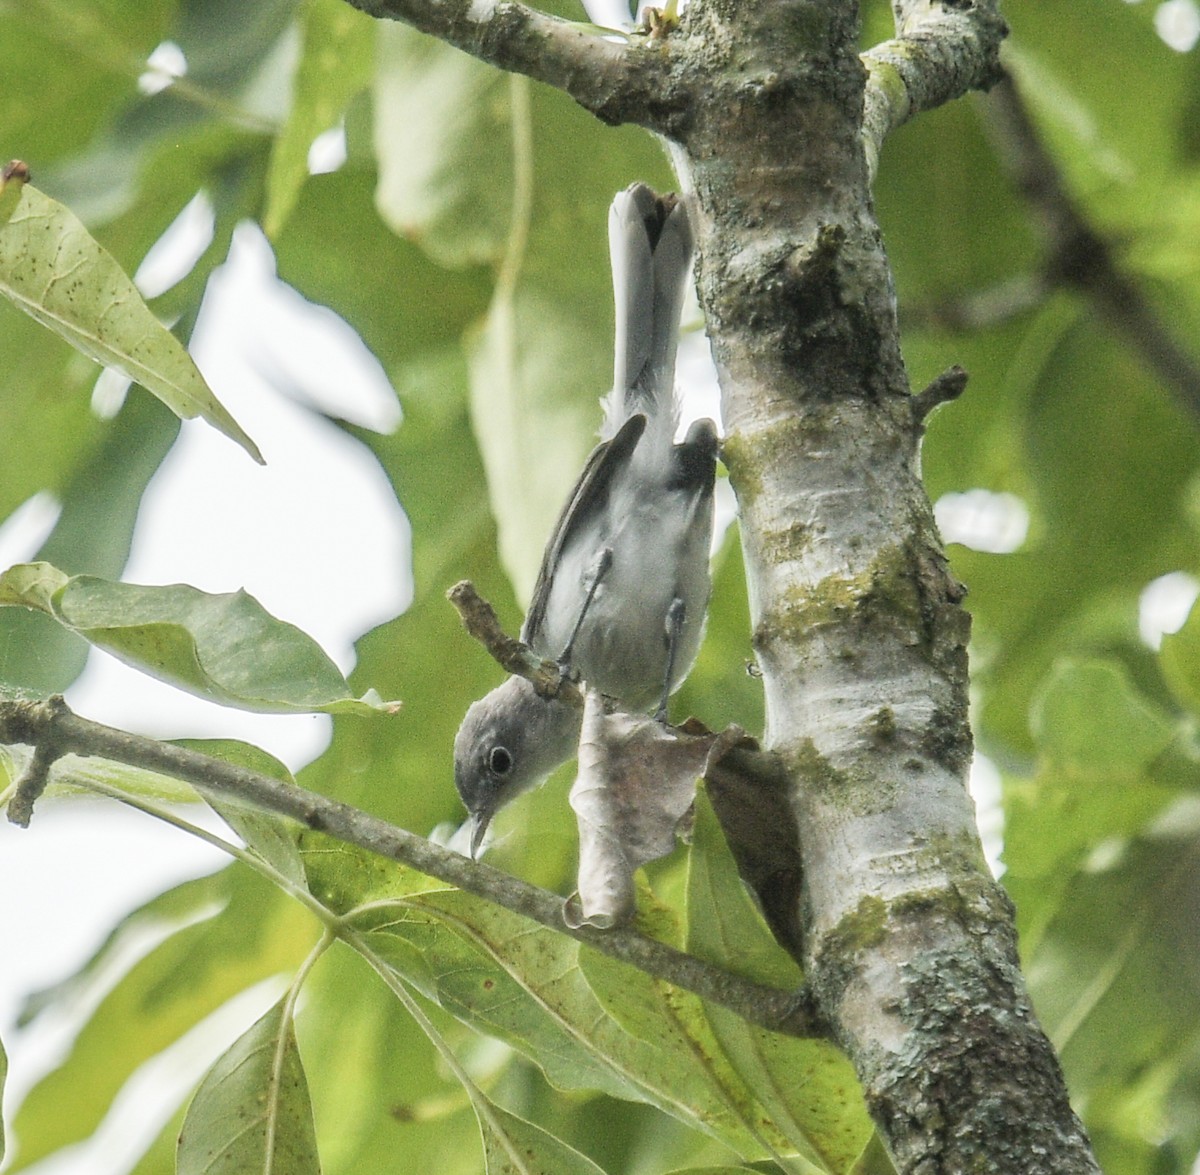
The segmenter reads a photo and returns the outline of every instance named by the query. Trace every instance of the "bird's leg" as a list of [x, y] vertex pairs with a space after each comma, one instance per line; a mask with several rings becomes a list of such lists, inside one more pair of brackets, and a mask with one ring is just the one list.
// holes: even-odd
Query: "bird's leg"
[[670, 604], [665, 619], [666, 637], [668, 652], [666, 670], [661, 701], [655, 715], [656, 721], [666, 724], [667, 719], [668, 699], [670, 694], [678, 646], [681, 637], [686, 614], [686, 606], [682, 598], [675, 597]]
[[565, 669], [569, 668], [573, 648], [585, 618], [600, 585], [612, 564], [612, 548], [603, 547], [583, 579], [586, 590], [586, 595], [568, 641], [558, 659], [559, 665]]

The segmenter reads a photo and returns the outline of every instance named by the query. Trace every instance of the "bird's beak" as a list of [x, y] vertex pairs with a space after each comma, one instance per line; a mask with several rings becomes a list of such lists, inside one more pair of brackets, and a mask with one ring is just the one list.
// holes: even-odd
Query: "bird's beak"
[[477, 860], [486, 833], [492, 817], [492, 812], [488, 810], [480, 810], [471, 814], [471, 820], [470, 855], [472, 860]]

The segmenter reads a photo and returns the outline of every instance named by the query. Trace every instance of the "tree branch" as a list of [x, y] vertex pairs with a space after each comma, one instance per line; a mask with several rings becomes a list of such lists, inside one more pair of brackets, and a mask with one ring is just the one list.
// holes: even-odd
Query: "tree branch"
[[1059, 167], [1042, 142], [1014, 79], [1007, 75], [991, 92], [987, 105], [988, 121], [1001, 159], [1040, 222], [1047, 250], [1044, 268], [1047, 285], [1072, 288], [1089, 297], [1105, 319], [1143, 359], [1147, 366], [1170, 388], [1194, 421], [1200, 421], [1200, 364], [1172, 337], [1136, 282], [1120, 269], [1111, 244], [1091, 225], [1070, 194]]
[[1053, 286], [1042, 272], [1021, 273], [984, 288], [901, 307], [900, 320], [905, 329], [921, 328], [966, 333], [988, 329], [1001, 325], [1041, 304], [1051, 292]]
[[[34, 742], [34, 753], [28, 766], [16, 783], [15, 791], [8, 805], [7, 812], [9, 821], [21, 827], [28, 827], [34, 806], [49, 784], [50, 768], [65, 752], [51, 737], [37, 741], [21, 737], [22, 742]], [[66, 710], [65, 700], [56, 695], [43, 704], [54, 714]]]
[[860, 56], [854, 0], [692, 0], [678, 29], [656, 44], [589, 49], [525, 9], [491, 0], [351, 0], [368, 11], [406, 19], [488, 60], [560, 86], [605, 119], [636, 121], [671, 136], [697, 234], [699, 291], [721, 381], [726, 463], [738, 500], [755, 651], [763, 673], [769, 746], [782, 766], [779, 788], [795, 820], [797, 840], [745, 858], [761, 876], [784, 878], [787, 909], [775, 911], [799, 947], [814, 1005], [856, 1068], [870, 1110], [900, 1171], [1093, 1172], [1097, 1169], [1050, 1044], [1035, 1018], [1019, 969], [1011, 907], [986, 868], [965, 783], [972, 752], [963, 589], [950, 573], [919, 473], [917, 414], [956, 388], [953, 376], [914, 403], [900, 349], [892, 275], [872, 209], [870, 184], [885, 135], [914, 114], [996, 81], [1005, 26], [994, 0], [894, 0], [898, 37]]
[[862, 138], [870, 177], [875, 175], [882, 146], [887, 135], [917, 113], [935, 108], [974, 89], [988, 89], [1003, 76], [998, 53], [1008, 30], [995, 0], [980, 0], [972, 5], [953, 0], [893, 0], [897, 37], [876, 46], [860, 55], [869, 75], [864, 96]]
[[923, 423], [932, 411], [941, 405], [957, 399], [965, 389], [968, 379], [968, 374], [961, 366], [955, 365], [940, 374], [921, 392], [913, 396], [911, 403], [915, 420], [919, 423]]
[[[803, 1037], [827, 1035], [806, 990], [786, 991], [759, 985], [627, 928], [602, 931], [592, 927], [569, 928], [564, 922], [562, 898], [485, 865], [476, 863], [358, 809], [244, 768], [183, 748], [99, 724], [75, 715], [59, 696], [46, 701], [0, 701], [0, 743], [34, 746], [36, 760], [74, 754], [100, 757], [165, 774], [191, 783], [201, 794], [233, 799], [288, 818], [342, 841], [403, 864], [526, 917], [658, 978], [731, 1010], [748, 1021], [785, 1034]], [[19, 792], [15, 799], [26, 805], [26, 822], [31, 800]]]
[[555, 662], [539, 657], [524, 642], [514, 638], [504, 631], [494, 610], [488, 601], [479, 595], [470, 580], [458, 581], [445, 595], [458, 612], [469, 635], [481, 643], [502, 668], [509, 673], [525, 677], [541, 697], [560, 701], [582, 710], [585, 698], [578, 686]]
[[594, 26], [562, 20], [513, 0], [347, 0], [352, 6], [371, 16], [401, 21], [504, 70], [522, 74], [563, 90], [607, 124], [631, 122], [677, 135], [691, 103], [690, 94], [671, 76], [667, 38], [597, 32]]

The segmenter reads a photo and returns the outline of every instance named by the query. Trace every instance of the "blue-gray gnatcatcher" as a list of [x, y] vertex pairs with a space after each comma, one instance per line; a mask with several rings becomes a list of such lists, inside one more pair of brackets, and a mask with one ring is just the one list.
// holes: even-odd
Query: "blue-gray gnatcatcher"
[[[681, 308], [691, 268], [693, 243], [684, 203], [637, 183], [614, 198], [608, 219], [616, 313], [615, 380], [604, 406], [601, 442], [589, 457], [548, 542], [521, 637], [538, 655], [558, 660], [596, 690], [614, 697], [629, 711], [656, 707], [665, 720], [667, 698], [688, 673], [700, 647], [710, 589], [709, 564], [717, 435], [711, 420], [696, 421], [681, 444], [674, 441], [679, 415], [673, 376]], [[564, 703], [539, 697], [525, 678], [513, 676], [468, 709], [455, 741], [455, 783], [472, 819], [471, 854], [475, 857], [492, 816], [515, 796], [533, 787], [576, 752], [582, 713]]]

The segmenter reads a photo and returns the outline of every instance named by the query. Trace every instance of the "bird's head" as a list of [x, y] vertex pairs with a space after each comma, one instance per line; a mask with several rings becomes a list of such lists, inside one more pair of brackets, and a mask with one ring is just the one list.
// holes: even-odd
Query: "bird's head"
[[575, 753], [582, 712], [562, 702], [541, 698], [526, 679], [515, 675], [474, 704], [466, 712], [454, 743], [455, 785], [472, 821], [471, 857], [477, 856], [492, 817], [516, 796], [539, 785], [556, 768]]

